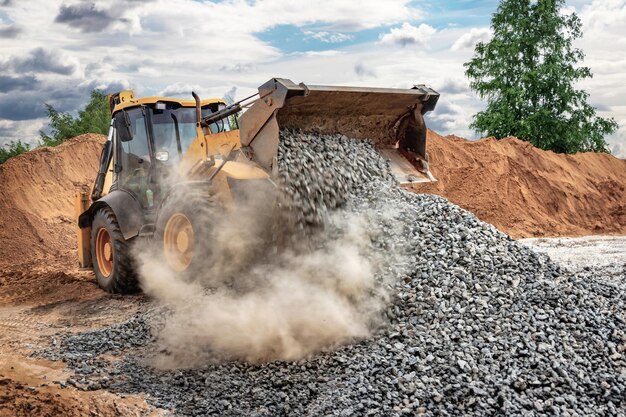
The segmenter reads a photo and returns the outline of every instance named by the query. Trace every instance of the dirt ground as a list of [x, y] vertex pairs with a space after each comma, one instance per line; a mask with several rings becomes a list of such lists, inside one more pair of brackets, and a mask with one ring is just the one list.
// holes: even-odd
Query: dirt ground
[[[4, 373], [0, 378], [0, 416], [4, 417], [33, 416], [51, 417], [62, 416], [74, 417], [91, 416], [133, 416], [162, 415], [137, 399], [129, 398], [123, 398], [104, 392], [92, 393], [80, 392], [73, 389], [59, 389], [56, 385], [40, 384], [41, 379], [30, 377], [25, 378], [25, 373], [22, 369], [12, 373]], [[50, 376], [48, 369], [40, 364], [20, 363], [23, 368], [28, 368], [27, 372], [35, 372], [39, 368], [43, 369], [45, 373], [42, 378]]]
[[626, 269], [626, 237], [622, 236], [587, 236], [586, 237], [538, 238], [521, 239], [519, 241], [532, 247], [537, 251], [548, 254], [551, 258], [568, 267], [575, 269], [581, 269], [587, 267], [594, 267], [621, 266]]
[[[143, 296], [117, 296], [108, 294], [97, 288], [93, 272], [77, 270], [73, 201], [76, 190], [90, 188], [97, 168], [103, 135], [83, 135], [55, 148], [41, 148], [12, 159], [0, 167], [0, 416], [130, 416], [165, 415], [147, 404], [144, 398], [131, 396], [120, 397], [103, 390], [88, 392], [54, 382], [66, 379], [64, 364], [35, 358], [31, 353], [48, 345], [55, 334], [62, 332], [76, 332], [122, 321], [144, 308], [148, 300]], [[604, 234], [626, 234], [626, 162], [607, 155], [586, 154], [566, 156], [540, 151], [515, 139], [471, 141], [455, 138], [444, 138], [431, 132], [429, 145], [432, 169], [439, 182], [413, 191], [440, 194], [515, 237]], [[604, 258], [626, 263], [626, 238], [605, 237], [568, 240], [539, 239], [525, 242], [565, 262], [593, 262]]]
[[85, 392], [70, 386], [62, 386], [58, 381], [67, 379], [63, 363], [33, 358], [32, 352], [47, 346], [56, 332], [76, 332], [117, 322], [137, 312], [146, 301], [142, 296], [116, 296], [105, 293], [97, 287], [93, 273], [70, 269], [66, 272], [56, 271], [54, 266], [49, 269], [42, 267], [40, 271], [16, 272], [2, 271], [0, 277], [0, 416], [154, 416], [163, 414], [147, 404], [143, 398], [129, 396], [125, 398], [111, 394], [105, 391]]

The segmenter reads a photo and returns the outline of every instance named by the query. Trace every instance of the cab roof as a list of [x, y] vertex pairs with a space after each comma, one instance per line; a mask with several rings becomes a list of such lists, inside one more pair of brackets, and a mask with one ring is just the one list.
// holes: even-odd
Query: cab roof
[[[111, 112], [113, 114], [123, 109], [129, 108], [141, 105], [145, 105], [154, 104], [158, 102], [165, 102], [176, 103], [183, 107], [195, 107], [195, 100], [187, 100], [157, 96], [152, 96], [139, 98], [135, 98], [132, 91], [127, 90], [117, 94], [118, 100]], [[201, 106], [203, 107], [207, 105], [218, 103], [219, 104], [226, 104], [224, 99], [210, 98], [208, 99], [201, 100]]]

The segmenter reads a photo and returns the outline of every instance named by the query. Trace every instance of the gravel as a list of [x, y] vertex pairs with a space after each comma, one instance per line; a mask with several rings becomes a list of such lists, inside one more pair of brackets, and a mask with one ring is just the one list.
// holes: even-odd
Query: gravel
[[106, 389], [121, 393], [147, 393], [150, 403], [182, 415], [239, 415], [262, 416], [289, 415], [540, 415], [626, 415], [626, 284], [623, 276], [604, 277], [615, 270], [562, 270], [558, 265], [439, 196], [410, 194], [391, 184], [385, 162], [367, 142], [354, 141], [340, 136], [318, 136], [282, 131], [281, 159], [283, 187], [289, 194], [288, 209], [303, 213], [299, 224], [323, 224], [325, 216], [336, 208], [345, 207], [345, 213], [359, 212], [369, 217], [374, 231], [371, 243], [379, 253], [395, 254], [400, 263], [382, 265], [381, 285], [390, 285], [394, 297], [385, 313], [386, 325], [369, 338], [294, 362], [278, 362], [256, 365], [234, 362], [211, 363], [200, 369], [155, 370], [144, 361], [155, 350], [150, 323], [167, 312], [155, 309], [112, 327], [63, 337], [59, 348], [53, 345], [42, 355], [66, 361], [76, 375], [66, 382], [82, 389]]
[[375, 151], [370, 141], [356, 141], [343, 135], [328, 135], [325, 140], [319, 140], [319, 136], [311, 135], [296, 131], [283, 130], [280, 134], [280, 144], [278, 153], [279, 179], [281, 185], [282, 205], [299, 226], [324, 225], [329, 213], [345, 205], [350, 197], [362, 193], [367, 185], [374, 181], [390, 184], [393, 180], [387, 161]]

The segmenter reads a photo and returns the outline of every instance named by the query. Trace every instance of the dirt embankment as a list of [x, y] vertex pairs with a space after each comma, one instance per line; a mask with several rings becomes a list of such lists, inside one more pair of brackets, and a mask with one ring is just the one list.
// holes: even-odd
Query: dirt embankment
[[575, 236], [597, 234], [626, 234], [626, 160], [622, 160], [608, 154], [584, 153], [565, 155], [538, 149], [526, 142], [513, 138], [498, 140], [493, 138], [471, 141], [453, 136], [443, 137], [429, 130], [428, 145], [431, 169], [439, 182], [433, 184], [412, 186], [414, 191], [441, 195], [458, 205], [474, 213], [482, 220], [490, 223], [515, 238], [547, 236]]
[[24, 265], [73, 265], [77, 263], [75, 253], [76, 247], [74, 209], [74, 194], [82, 187], [90, 188], [95, 176], [102, 144], [106, 138], [102, 135], [86, 134], [69, 140], [57, 147], [41, 147], [11, 159], [0, 166], [0, 268]]

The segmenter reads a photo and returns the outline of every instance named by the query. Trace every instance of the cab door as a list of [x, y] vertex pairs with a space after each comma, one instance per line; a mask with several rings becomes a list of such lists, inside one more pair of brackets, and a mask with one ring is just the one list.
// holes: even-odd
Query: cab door
[[116, 184], [118, 189], [126, 190], [136, 197], [144, 208], [150, 208], [153, 204], [153, 191], [150, 186], [150, 182], [153, 160], [153, 154], [150, 142], [144, 108], [139, 107], [118, 112], [115, 117], [118, 142], [115, 162]]

